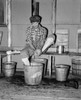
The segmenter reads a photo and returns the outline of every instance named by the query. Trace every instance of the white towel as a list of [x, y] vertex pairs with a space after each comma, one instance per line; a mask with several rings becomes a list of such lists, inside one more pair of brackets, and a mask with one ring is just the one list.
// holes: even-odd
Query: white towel
[[22, 58], [22, 62], [26, 65], [30, 65], [30, 63], [28, 59], [29, 58]]

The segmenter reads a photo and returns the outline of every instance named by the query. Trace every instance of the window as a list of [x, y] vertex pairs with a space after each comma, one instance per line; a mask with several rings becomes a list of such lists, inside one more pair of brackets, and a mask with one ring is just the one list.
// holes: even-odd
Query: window
[[7, 6], [7, 2], [6, 4], [7, 0], [0, 0], [0, 26], [4, 26], [8, 23], [5, 22], [7, 22], [6, 18], [7, 20], [7, 8], [6, 10]]

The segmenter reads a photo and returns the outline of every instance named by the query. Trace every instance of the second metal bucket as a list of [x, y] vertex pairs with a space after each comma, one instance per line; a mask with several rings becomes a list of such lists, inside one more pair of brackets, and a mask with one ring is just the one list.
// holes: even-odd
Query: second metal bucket
[[66, 81], [69, 73], [70, 65], [62, 64], [57, 64], [55, 68], [55, 73], [57, 82], [58, 81]]
[[2, 73], [3, 73], [5, 77], [10, 77], [14, 76], [14, 75], [16, 71], [17, 62], [11, 61], [9, 62], [4, 62], [2, 65]]

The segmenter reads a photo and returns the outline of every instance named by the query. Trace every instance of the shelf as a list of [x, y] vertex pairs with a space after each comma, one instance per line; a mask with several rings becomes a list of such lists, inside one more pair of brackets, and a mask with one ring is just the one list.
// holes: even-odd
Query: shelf
[[81, 53], [75, 52], [67, 52], [60, 54], [59, 54], [56, 52], [47, 52], [42, 54], [47, 55], [60, 55], [73, 56], [81, 56]]

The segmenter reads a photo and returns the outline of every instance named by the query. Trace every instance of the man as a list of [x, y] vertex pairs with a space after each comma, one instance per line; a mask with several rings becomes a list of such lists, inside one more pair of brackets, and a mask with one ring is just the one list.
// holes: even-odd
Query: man
[[41, 22], [41, 18], [42, 20], [41, 16], [37, 15], [35, 15], [31, 17], [30, 18], [31, 25], [27, 28], [26, 33], [26, 44], [24, 48], [22, 49], [21, 54], [23, 63], [28, 64], [28, 61], [32, 61], [30, 60], [36, 58], [39, 56], [40, 56], [40, 55], [42, 51], [42, 49], [43, 47], [48, 34], [48, 30], [40, 24]]
[[56, 35], [55, 34], [51, 34], [48, 38], [47, 35], [48, 37], [48, 32], [47, 28], [43, 27], [40, 23], [41, 23], [41, 18], [42, 20], [41, 16], [37, 15], [35, 15], [31, 17], [30, 18], [31, 25], [27, 28], [26, 33], [26, 44], [24, 48], [20, 51], [8, 51], [7, 54], [11, 54], [20, 53], [22, 58], [22, 62], [26, 65], [29, 65], [32, 59], [34, 59], [38, 57], [46, 50], [53, 44], [54, 44], [54, 42], [56, 39]]

